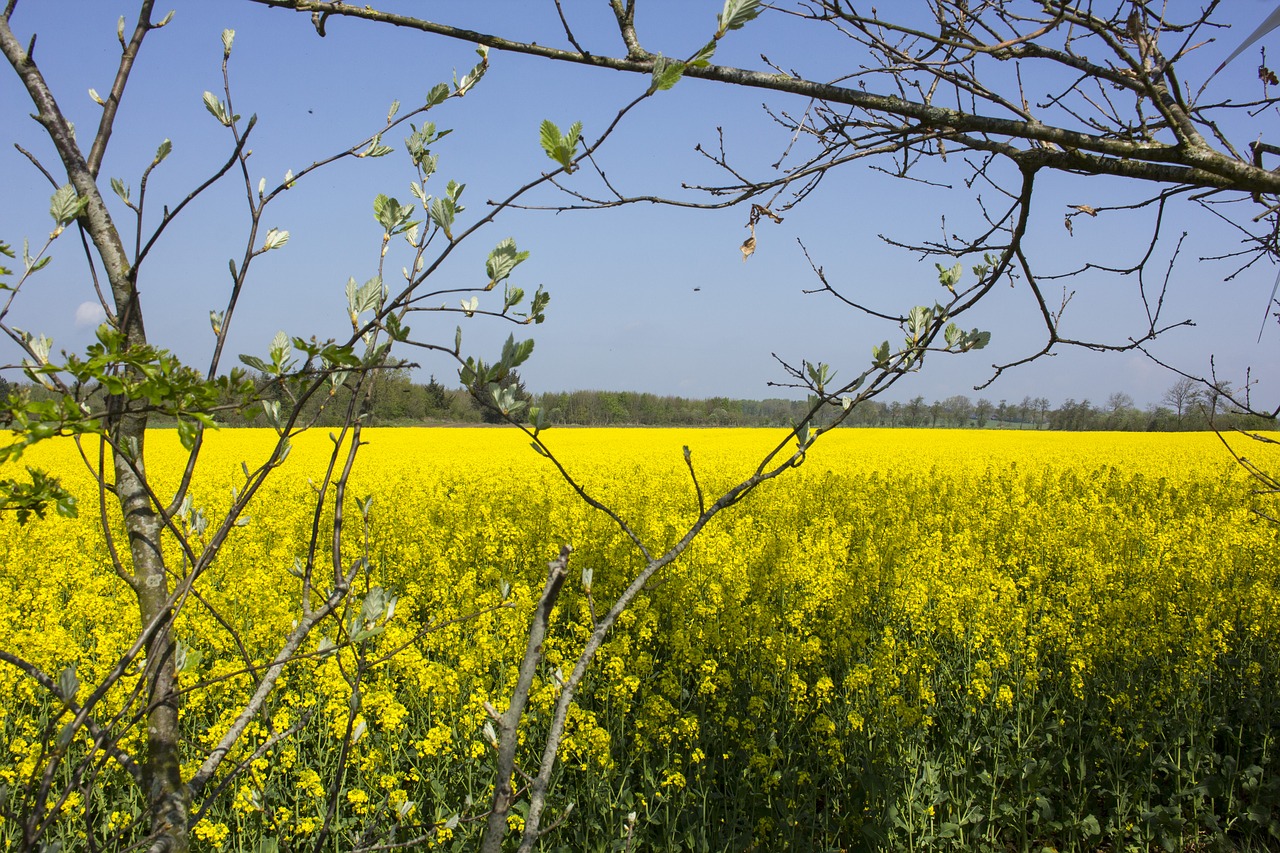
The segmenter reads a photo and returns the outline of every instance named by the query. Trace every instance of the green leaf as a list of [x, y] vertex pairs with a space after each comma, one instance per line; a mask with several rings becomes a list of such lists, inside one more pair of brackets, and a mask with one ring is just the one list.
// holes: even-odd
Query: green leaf
[[958, 283], [962, 276], [963, 268], [962, 263], [958, 262], [950, 268], [945, 268], [940, 264], [935, 264], [939, 274], [939, 282], [950, 291], [954, 292], [954, 285]]
[[125, 185], [121, 179], [112, 177], [110, 180], [110, 185], [112, 189], [117, 195], [126, 205], [130, 204], [130, 189]]
[[499, 365], [507, 372], [525, 362], [531, 354], [534, 348], [534, 342], [531, 338], [518, 343], [514, 341], [514, 336], [510, 335], [504, 343]]
[[492, 289], [499, 282], [508, 277], [514, 268], [529, 257], [530, 253], [518, 251], [513, 238], [505, 238], [490, 253], [486, 262], [486, 271], [489, 281], [486, 289]]
[[717, 46], [717, 41], [713, 39], [701, 48], [688, 63], [691, 67], [704, 67], [708, 66]]
[[922, 338], [933, 319], [933, 310], [925, 306], [916, 306], [910, 310], [907, 320], [908, 330], [911, 344], [915, 344]]
[[428, 211], [429, 218], [445, 235], [449, 241], [453, 242], [452, 228], [457, 210], [457, 204], [449, 198], [438, 198], [433, 200]]
[[354, 328], [359, 326], [359, 315], [366, 311], [376, 309], [384, 296], [384, 291], [381, 277], [375, 276], [362, 285], [357, 286], [355, 278], [350, 278], [346, 287], [349, 317]]
[[241, 354], [238, 359], [249, 367], [261, 373], [266, 374], [271, 373], [271, 367], [263, 360], [257, 357], [245, 354]]
[[460, 80], [455, 80], [455, 94], [462, 98], [484, 75], [488, 68], [488, 47], [480, 44], [476, 51], [481, 58], [481, 62], [476, 65]]
[[166, 138], [158, 147], [156, 154], [153, 160], [153, 164], [157, 165], [165, 159], [172, 152], [172, 144], [170, 140]]
[[185, 450], [190, 451], [194, 446], [200, 431], [200, 424], [196, 421], [179, 418], [177, 422], [177, 430], [179, 439], [182, 446]]
[[964, 332], [954, 323], [949, 323], [944, 331], [944, 337], [948, 348], [953, 348], [959, 345], [964, 339]]
[[284, 246], [288, 241], [290, 236], [289, 231], [270, 228], [264, 240], [262, 251], [268, 251]]
[[221, 40], [223, 45], [224, 55], [224, 59], [229, 58], [232, 48], [235, 36], [235, 29], [223, 29], [221, 36]]
[[65, 668], [59, 675], [58, 684], [58, 693], [65, 701], [69, 702], [73, 701], [80, 685], [80, 680], [77, 674], [75, 664], [73, 663]]
[[575, 122], [570, 128], [568, 134], [562, 134], [557, 125], [549, 120], [544, 120], [540, 127], [540, 142], [543, 149], [551, 159], [571, 173], [575, 168], [573, 161], [581, 134], [582, 126], [581, 122]]
[[[27, 467], [30, 483], [7, 480], [0, 481], [0, 511], [13, 511], [19, 524], [24, 526], [32, 514], [43, 520], [48, 505], [52, 503], [60, 516], [71, 518], [78, 516], [77, 499], [64, 489], [57, 478], [51, 476], [39, 469]], [[11, 460], [21, 456], [24, 441], [4, 447], [4, 458]], [[30, 428], [24, 444], [30, 444], [42, 437], [34, 434], [36, 430]]]
[[429, 108], [437, 105], [441, 103], [449, 97], [449, 87], [447, 83], [440, 83], [432, 87], [426, 97], [425, 106]]
[[358, 158], [375, 157], [380, 157], [392, 153], [394, 149], [381, 143], [381, 134], [377, 134], [372, 140], [368, 148], [356, 154]]
[[226, 108], [222, 101], [211, 92], [205, 91], [203, 94], [203, 101], [206, 108], [223, 126], [230, 126], [231, 122]]
[[383, 228], [384, 232], [388, 236], [406, 231], [414, 225], [419, 224], [410, 219], [414, 210], [414, 205], [400, 205], [397, 199], [380, 194], [375, 199], [373, 205], [376, 219]]
[[759, 15], [761, 11], [760, 0], [725, 0], [723, 11], [718, 17], [719, 28], [715, 36], [716, 40], [722, 38], [727, 32], [740, 29]]
[[659, 55], [654, 62], [650, 92], [671, 90], [681, 78], [686, 66], [684, 62]]
[[873, 366], [878, 369], [882, 369], [887, 367], [890, 355], [890, 345], [886, 339], [879, 347], [873, 348]]
[[71, 183], [60, 187], [51, 198], [50, 213], [59, 227], [64, 226], [72, 222], [83, 213], [88, 203], [88, 197], [79, 197]]

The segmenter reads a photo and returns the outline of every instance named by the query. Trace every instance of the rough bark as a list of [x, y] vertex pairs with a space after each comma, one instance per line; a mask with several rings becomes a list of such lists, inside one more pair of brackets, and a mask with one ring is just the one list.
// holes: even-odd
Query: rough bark
[[[163, 522], [146, 488], [145, 439], [148, 417], [144, 411], [130, 409], [125, 400], [111, 400], [105, 427], [114, 446], [122, 450], [114, 455], [114, 492], [121, 508], [132, 566], [129, 581], [137, 597], [141, 629], [158, 624], [146, 648], [147, 756], [144, 778], [151, 815], [151, 850], [159, 853], [185, 853], [188, 847], [188, 796], [180, 774], [178, 706], [173, 691], [177, 676], [173, 652], [170, 591], [160, 540]], [[0, 50], [17, 74], [37, 109], [36, 120], [43, 126], [55, 148], [70, 183], [87, 204], [79, 223], [92, 243], [108, 279], [119, 325], [130, 348], [147, 344], [142, 310], [128, 253], [98, 188], [95, 172], [110, 134], [115, 110], [106, 113], [94, 143], [94, 167], [90, 166], [53, 94], [35, 62], [11, 30], [7, 14], [0, 17]], [[123, 50], [119, 74], [112, 89], [113, 101], [118, 103], [138, 49], [150, 28], [153, 0], [143, 0], [132, 40]]]

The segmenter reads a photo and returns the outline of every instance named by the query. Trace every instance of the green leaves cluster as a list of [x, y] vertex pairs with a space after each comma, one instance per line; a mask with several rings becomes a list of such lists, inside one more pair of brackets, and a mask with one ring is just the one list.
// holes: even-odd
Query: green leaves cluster
[[982, 349], [990, 342], [991, 336], [990, 332], [979, 330], [975, 328], [967, 332], [958, 327], [953, 323], [949, 323], [944, 332], [944, 337], [948, 350], [959, 352]]
[[499, 360], [491, 365], [469, 356], [458, 374], [463, 385], [474, 390], [506, 379], [512, 370], [525, 362], [534, 350], [534, 342], [531, 338], [517, 343], [511, 334], [504, 343]]
[[570, 127], [567, 133], [562, 133], [556, 124], [549, 120], [544, 120], [541, 125], [540, 132], [540, 143], [549, 158], [558, 163], [567, 173], [572, 173], [576, 168], [574, 161], [576, 150], [581, 139], [582, 122], [574, 122]]
[[0, 480], [0, 511], [13, 511], [20, 525], [24, 525], [33, 514], [42, 520], [49, 505], [53, 505], [58, 515], [70, 518], [78, 516], [77, 499], [62, 487], [59, 480], [43, 471], [29, 466], [25, 469], [31, 479], [30, 483], [7, 479]]
[[373, 205], [375, 218], [384, 230], [384, 237], [389, 238], [394, 235], [406, 232], [421, 221], [411, 219], [415, 209], [414, 205], [401, 205], [397, 199], [379, 193], [375, 198]]
[[466, 209], [459, 200], [466, 185], [450, 180], [446, 188], [445, 196], [431, 200], [429, 206], [428, 213], [431, 220], [445, 235], [450, 242], [454, 241], [452, 230], [456, 215]]

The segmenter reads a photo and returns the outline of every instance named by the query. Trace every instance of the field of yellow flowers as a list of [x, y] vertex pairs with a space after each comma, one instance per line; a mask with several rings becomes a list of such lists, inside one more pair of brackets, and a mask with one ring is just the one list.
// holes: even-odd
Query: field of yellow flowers
[[[981, 431], [840, 430], [822, 438], [802, 465], [717, 518], [620, 620], [574, 705], [551, 800], [553, 817], [575, 808], [544, 840], [544, 850], [1128, 850], [1273, 849], [1280, 838], [1280, 565], [1276, 527], [1254, 515], [1249, 484], [1213, 434], [1064, 434]], [[193, 835], [197, 850], [305, 850], [334, 802], [331, 850], [350, 850], [392, 825], [403, 839], [431, 826], [436, 849], [472, 849], [493, 781], [484, 703], [503, 708], [515, 679], [532, 606], [561, 543], [576, 548], [531, 702], [524, 761], [532, 765], [557, 689], [557, 668], [569, 669], [592, 623], [645, 563], [607, 517], [585, 506], [516, 430], [367, 430], [349, 501], [371, 496], [367, 530], [345, 546], [370, 562], [358, 585], [398, 595], [395, 615], [365, 651], [309, 656], [292, 666], [265, 715], [231, 757], [244, 771], [211, 791]], [[310, 532], [313, 485], [330, 445], [325, 435], [305, 436], [251, 510], [176, 628], [186, 656], [182, 715], [194, 749], [213, 745], [252, 686], [244, 657], [259, 665], [274, 652], [295, 614], [300, 583], [292, 571]], [[105, 675], [138, 632], [130, 590], [113, 574], [99, 530], [96, 491], [71, 443], [46, 442], [22, 460], [58, 475], [82, 503], [79, 519], [0, 520], [0, 647], [55, 674], [74, 662], [85, 691]], [[782, 433], [754, 430], [588, 430], [548, 432], [547, 440], [577, 481], [618, 512], [656, 553], [680, 539], [699, 507], [681, 449], [688, 444], [703, 490], [711, 496], [745, 477]], [[27, 675], [0, 663], [0, 808], [34, 777], [53, 702]], [[65, 849], [127, 844], [142, 804], [122, 774], [63, 804]], [[212, 518], [229, 504], [242, 467], [269, 454], [273, 432], [228, 430], [209, 435], [193, 502]], [[149, 465], [176, 480], [184, 457], [175, 435], [154, 434]], [[0, 850], [17, 839], [13, 817], [0, 823]], [[352, 674], [359, 671], [361, 702], [352, 718]], [[257, 755], [273, 732], [299, 730]], [[352, 742], [350, 759], [338, 773], [342, 741]]]

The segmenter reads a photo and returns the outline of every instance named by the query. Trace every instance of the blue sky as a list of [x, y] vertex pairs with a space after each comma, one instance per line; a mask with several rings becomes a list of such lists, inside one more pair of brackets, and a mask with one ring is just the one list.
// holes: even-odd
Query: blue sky
[[[649, 205], [591, 212], [509, 211], [446, 265], [439, 281], [453, 285], [481, 280], [487, 250], [507, 236], [533, 254], [512, 279], [530, 293], [540, 283], [553, 294], [546, 324], [530, 329], [538, 346], [523, 374], [532, 391], [603, 388], [692, 396], [779, 397], [766, 383], [786, 378], [770, 356], [828, 362], [849, 376], [863, 369], [873, 345], [898, 333], [804, 290], [817, 285], [796, 239], [848, 294], [891, 313], [935, 299], [934, 265], [885, 245], [878, 237], [929, 238], [977, 215], [958, 168], [934, 173], [955, 189], [913, 187], [857, 165], [834, 174], [780, 225], [761, 224], [756, 256], [742, 262], [747, 210], [689, 211]], [[236, 1], [173, 0], [174, 21], [146, 42], [102, 172], [134, 187], [161, 140], [171, 138], [175, 150], [149, 184], [150, 224], [162, 204], [173, 204], [225, 159], [231, 139], [202, 106], [203, 91], [221, 92], [221, 30], [237, 30], [230, 72], [237, 113], [258, 113], [250, 170], [273, 182], [376, 131], [393, 99], [408, 106], [477, 60], [466, 43], [333, 18], [322, 41], [306, 17]], [[268, 211], [264, 225], [290, 230], [290, 243], [258, 261], [231, 340], [234, 351], [264, 352], [274, 332], [325, 337], [344, 333], [345, 281], [374, 275], [380, 236], [370, 204], [378, 192], [408, 200], [411, 174], [396, 132], [397, 153], [379, 160], [342, 163], [302, 182]], [[540, 121], [582, 122], [590, 139], [648, 83], [643, 78], [493, 52], [490, 74], [471, 93], [432, 112], [437, 125], [455, 130], [439, 147], [438, 193], [449, 178], [467, 183], [465, 218], [551, 166], [537, 144]], [[760, 108], [803, 110], [800, 100], [688, 80], [644, 104], [626, 119], [599, 159], [610, 178], [628, 193], [680, 195], [682, 184], [718, 180], [694, 145], [715, 145], [719, 126], [729, 152], [753, 175], [765, 175], [788, 142]], [[1141, 404], [1156, 401], [1174, 378], [1140, 355], [1069, 352], [1011, 372], [980, 393], [993, 361], [1012, 361], [1038, 348], [1036, 308], [1023, 289], [1003, 287], [966, 321], [994, 332], [987, 351], [937, 359], [899, 385], [894, 397], [1091, 398], [1127, 391]], [[1231, 266], [1195, 260], [1236, 246], [1234, 236], [1206, 216], [1178, 208], [1166, 228], [1189, 233], [1165, 304], [1166, 319], [1195, 318], [1196, 328], [1175, 331], [1154, 349], [1190, 372], [1205, 372], [1212, 353], [1221, 374], [1240, 384], [1248, 366], [1264, 370], [1278, 363], [1279, 329], [1254, 340], [1276, 270], [1264, 265], [1224, 283]], [[206, 365], [213, 340], [207, 314], [223, 305], [230, 287], [227, 260], [243, 252], [244, 193], [232, 179], [203, 198], [170, 231], [142, 277], [149, 334], [193, 365]], [[108, 91], [118, 55], [115, 22], [132, 4], [94, 0], [23, 0], [12, 23], [21, 37], [37, 32], [36, 60], [86, 139], [100, 111], [86, 90]], [[1066, 205], [1136, 199], [1143, 189], [1101, 179], [1046, 180], [1029, 239], [1043, 270], [1068, 269], [1087, 256], [1109, 264], [1133, 258], [1146, 230], [1138, 216], [1076, 220], [1074, 238], [1061, 225]], [[54, 167], [25, 95], [7, 69], [0, 77], [6, 144], [0, 148], [0, 238], [17, 247], [47, 235], [49, 185], [11, 145], [16, 141]], [[75, 241], [55, 243], [53, 263], [20, 294], [10, 317], [16, 326], [54, 338], [56, 348], [80, 349], [91, 337], [93, 294]], [[716, 61], [761, 69], [760, 55], [819, 79], [840, 72], [843, 46], [787, 19], [767, 15], [725, 41]], [[392, 7], [557, 46], [564, 41], [552, 2], [392, 3]], [[1063, 333], [1115, 340], [1131, 332], [1141, 315], [1134, 281], [1087, 273], [1065, 284], [1075, 291]], [[649, 49], [683, 56], [707, 40], [720, 0], [640, 3], [639, 33]], [[1272, 9], [1271, 2], [1242, 0], [1225, 13], [1235, 25], [1182, 66], [1199, 81]], [[564, 4], [588, 49], [615, 50], [606, 3]], [[1257, 52], [1251, 49], [1213, 82], [1210, 90], [1254, 96]], [[464, 322], [465, 350], [488, 356], [513, 328], [477, 320]], [[1277, 115], [1264, 112], [1237, 139], [1280, 139]], [[423, 360], [421, 372], [453, 380], [448, 362]], [[450, 314], [435, 322], [447, 342], [458, 319]], [[1257, 393], [1276, 395], [1276, 378], [1263, 376]], [[529, 201], [553, 205], [559, 197], [545, 191]], [[415, 332], [435, 328], [420, 317]]]

